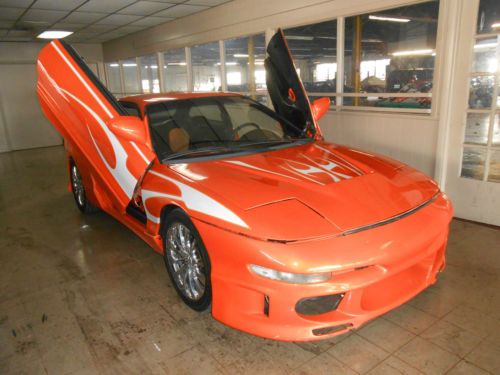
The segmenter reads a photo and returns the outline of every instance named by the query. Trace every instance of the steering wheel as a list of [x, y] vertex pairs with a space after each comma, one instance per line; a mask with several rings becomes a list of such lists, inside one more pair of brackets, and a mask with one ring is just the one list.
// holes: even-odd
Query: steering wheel
[[244, 123], [235, 128], [233, 132], [234, 132], [235, 136], [239, 137], [239, 131], [246, 127], [253, 127], [257, 129], [258, 130], [260, 130], [260, 126], [253, 122], [247, 122], [245, 123]]

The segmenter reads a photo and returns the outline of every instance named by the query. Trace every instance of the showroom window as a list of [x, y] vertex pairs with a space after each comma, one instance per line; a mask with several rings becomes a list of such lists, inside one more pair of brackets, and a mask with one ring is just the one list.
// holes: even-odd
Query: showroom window
[[[292, 28], [284, 30], [285, 36], [287, 40], [289, 48], [292, 54], [297, 71], [304, 85], [305, 90], [310, 94], [310, 99], [327, 94], [333, 94], [336, 92], [337, 64], [337, 48], [336, 44], [337, 36], [337, 19], [325, 22]], [[331, 98], [333, 104], [336, 101], [333, 95]]]
[[160, 92], [160, 88], [158, 74], [158, 64], [157, 60], [156, 55], [147, 55], [139, 58], [140, 69], [141, 87], [143, 93], [156, 93]]
[[107, 85], [108, 90], [116, 96], [118, 97], [121, 96], [123, 91], [121, 85], [122, 85], [121, 80], [120, 70], [120, 66], [118, 62], [112, 62], [110, 63], [106, 63], [105, 66]]
[[198, 45], [191, 48], [191, 60], [193, 83], [193, 87], [194, 91], [221, 91], [221, 67], [219, 43], [216, 42]]
[[188, 91], [188, 83], [187, 64], [185, 47], [176, 49], [169, 50], [163, 53], [163, 67], [164, 87], [163, 91]]
[[264, 65], [265, 51], [265, 34], [259, 34], [251, 36], [225, 40], [224, 43], [225, 67], [227, 91], [243, 93], [250, 96], [254, 99], [265, 100], [267, 94], [266, 85], [266, 78]]
[[129, 59], [127, 60], [121, 61], [121, 65], [123, 73], [124, 93], [126, 95], [133, 95], [141, 93], [141, 90], [139, 82], [139, 72], [137, 68], [137, 59]]
[[344, 83], [343, 106], [384, 108], [394, 110], [425, 111], [429, 112], [431, 107], [436, 50], [439, 1], [429, 1], [424, 3], [353, 16], [345, 18], [344, 65]]
[[472, 55], [471, 68], [469, 79], [469, 96], [464, 135], [461, 172], [461, 177], [492, 182], [500, 182], [500, 78], [499, 67], [500, 45], [500, 5], [499, 1], [481, 0], [478, 13], [476, 33]]

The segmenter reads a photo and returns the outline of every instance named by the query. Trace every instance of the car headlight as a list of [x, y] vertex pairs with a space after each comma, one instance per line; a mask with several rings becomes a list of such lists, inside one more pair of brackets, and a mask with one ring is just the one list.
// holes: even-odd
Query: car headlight
[[318, 283], [326, 281], [332, 277], [331, 273], [297, 273], [283, 272], [252, 264], [250, 268], [254, 273], [260, 276], [270, 279], [290, 283], [303, 284]]

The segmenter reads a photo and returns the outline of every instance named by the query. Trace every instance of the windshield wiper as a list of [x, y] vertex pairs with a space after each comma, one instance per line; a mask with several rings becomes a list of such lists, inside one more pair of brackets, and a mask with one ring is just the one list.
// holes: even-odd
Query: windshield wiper
[[305, 140], [303, 139], [283, 139], [279, 140], [268, 140], [264, 141], [246, 142], [236, 142], [235, 146], [242, 147], [263, 146], [267, 146], [280, 145], [293, 143]]
[[211, 147], [206, 147], [198, 149], [188, 150], [181, 152], [179, 152], [169, 155], [162, 159], [162, 161], [167, 161], [181, 158], [185, 156], [191, 157], [208, 155], [219, 154], [234, 152], [236, 150], [225, 147], [219, 146], [213, 146]]

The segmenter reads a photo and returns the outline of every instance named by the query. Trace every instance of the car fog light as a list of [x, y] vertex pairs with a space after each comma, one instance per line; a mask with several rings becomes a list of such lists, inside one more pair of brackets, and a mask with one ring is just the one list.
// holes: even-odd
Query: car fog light
[[303, 284], [318, 283], [326, 281], [331, 278], [331, 273], [292, 273], [279, 271], [271, 269], [256, 265], [250, 265], [250, 269], [256, 274], [263, 277], [271, 279], [285, 282], [290, 283]]

